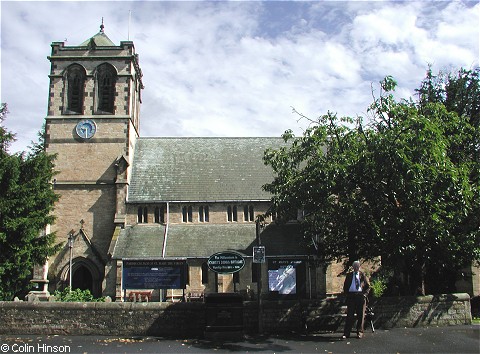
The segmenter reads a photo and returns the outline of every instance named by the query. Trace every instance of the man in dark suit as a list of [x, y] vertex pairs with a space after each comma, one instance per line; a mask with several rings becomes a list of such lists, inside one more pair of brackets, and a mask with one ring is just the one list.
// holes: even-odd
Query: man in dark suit
[[347, 297], [346, 299], [347, 307], [347, 317], [344, 329], [343, 339], [349, 338], [354, 320], [354, 314], [357, 314], [357, 338], [363, 338], [366, 303], [366, 299], [370, 288], [369, 282], [364, 273], [360, 271], [360, 262], [356, 260], [353, 264], [353, 272], [348, 273], [345, 279], [343, 290]]

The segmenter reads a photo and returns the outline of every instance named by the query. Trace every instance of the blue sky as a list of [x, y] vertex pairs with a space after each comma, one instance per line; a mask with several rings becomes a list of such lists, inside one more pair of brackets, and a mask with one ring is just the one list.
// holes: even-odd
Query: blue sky
[[311, 118], [333, 111], [340, 115], [367, 116], [366, 110], [372, 99], [371, 89], [386, 75], [392, 75], [399, 83], [397, 96], [407, 98], [413, 95], [430, 63], [435, 71], [463, 68], [470, 69], [479, 66], [480, 8], [478, 1], [275, 1], [193, 1], [170, 2], [162, 1], [78, 1], [1, 1], [1, 101], [8, 103], [10, 112], [4, 125], [16, 134], [18, 141], [12, 146], [11, 151], [25, 150], [42, 126], [47, 109], [50, 64], [47, 59], [52, 41], [66, 41], [66, 45], [77, 45], [97, 33], [103, 16], [106, 33], [115, 44], [128, 39], [134, 41], [144, 76], [143, 104], [141, 110], [141, 136], [279, 136], [288, 128], [300, 135], [307, 124], [292, 113], [292, 107]]

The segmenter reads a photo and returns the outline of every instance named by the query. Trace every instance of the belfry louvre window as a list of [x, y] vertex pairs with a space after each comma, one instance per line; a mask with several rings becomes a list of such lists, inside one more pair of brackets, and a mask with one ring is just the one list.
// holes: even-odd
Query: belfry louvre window
[[209, 206], [201, 206], [199, 207], [198, 218], [199, 222], [209, 222]]
[[230, 222], [236, 222], [238, 221], [238, 217], [237, 206], [230, 206], [230, 204], [227, 208], [227, 221]]
[[84, 95], [84, 89], [86, 76], [84, 68], [77, 64], [75, 64], [70, 66], [67, 70], [66, 79], [67, 100], [66, 104], [67, 108], [66, 113], [74, 113], [81, 114], [83, 113]]
[[193, 219], [192, 206], [183, 206], [182, 209], [182, 222], [193, 222]]
[[253, 222], [254, 220], [254, 209], [252, 205], [245, 205], [244, 208], [244, 221], [249, 222]]
[[105, 64], [100, 65], [97, 69], [97, 101], [98, 99], [97, 107], [99, 112], [110, 113], [114, 113], [115, 86], [116, 81], [117, 77], [116, 70], [109, 64]]
[[147, 223], [148, 221], [148, 211], [147, 207], [139, 207], [137, 213], [137, 223]]

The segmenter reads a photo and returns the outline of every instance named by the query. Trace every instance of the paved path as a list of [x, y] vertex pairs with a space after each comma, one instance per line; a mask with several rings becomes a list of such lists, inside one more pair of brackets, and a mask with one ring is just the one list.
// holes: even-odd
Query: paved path
[[152, 337], [134, 337], [130, 338], [116, 337], [86, 336], [0, 335], [0, 353], [57, 353], [61, 352], [78, 353], [224, 353], [229, 352], [252, 353], [262, 352], [267, 353], [283, 353], [287, 352], [304, 353], [457, 353], [480, 353], [480, 325], [464, 325], [450, 327], [404, 328], [397, 328], [389, 330], [378, 330], [374, 333], [367, 331], [364, 338], [360, 340], [353, 338], [346, 340], [341, 340], [341, 334], [337, 333], [311, 335], [307, 336], [269, 336], [247, 337], [242, 341], [216, 343], [200, 339], [176, 340]]

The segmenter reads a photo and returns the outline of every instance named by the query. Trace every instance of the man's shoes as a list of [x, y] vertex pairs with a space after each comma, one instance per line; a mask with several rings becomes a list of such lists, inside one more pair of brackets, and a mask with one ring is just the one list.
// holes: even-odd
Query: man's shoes
[[346, 335], [343, 335], [342, 338], [344, 340], [350, 337]]
[[362, 339], [363, 337], [363, 333], [358, 333], [357, 336], [358, 339]]

